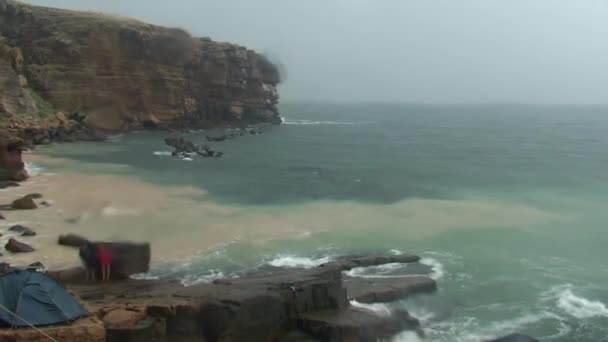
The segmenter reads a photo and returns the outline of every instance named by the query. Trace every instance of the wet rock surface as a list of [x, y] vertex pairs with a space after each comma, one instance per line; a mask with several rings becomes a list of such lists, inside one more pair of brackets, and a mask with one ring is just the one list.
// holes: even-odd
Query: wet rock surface
[[435, 281], [429, 277], [425, 276], [406, 276], [402, 277], [380, 278], [364, 278], [344, 277], [344, 284], [346, 288], [350, 299], [363, 303], [390, 302], [398, 300], [415, 294], [424, 293], [430, 293], [436, 291], [437, 285]]
[[[133, 336], [168, 335], [190, 336], [209, 341], [229, 340], [234, 341], [291, 341], [290, 336], [302, 341], [374, 341], [392, 336], [404, 330], [419, 330], [419, 322], [404, 311], [387, 312], [381, 315], [365, 309], [352, 307], [347, 300], [350, 296], [343, 274], [346, 265], [378, 265], [383, 260], [395, 263], [395, 259], [376, 258], [371, 259], [347, 258], [312, 269], [271, 269], [246, 275], [240, 278], [219, 280], [187, 287], [174, 280], [127, 280], [108, 284], [104, 286], [84, 285], [71, 285], [70, 289], [86, 302], [106, 323], [109, 341], [140, 341]], [[398, 260], [408, 261], [417, 259], [409, 256]], [[409, 294], [415, 293], [417, 288], [411, 287]]]

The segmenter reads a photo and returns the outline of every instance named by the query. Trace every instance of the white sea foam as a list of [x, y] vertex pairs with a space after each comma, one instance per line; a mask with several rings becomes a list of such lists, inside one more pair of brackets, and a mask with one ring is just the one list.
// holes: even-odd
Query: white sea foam
[[443, 264], [437, 260], [433, 258], [425, 257], [420, 260], [420, 263], [431, 267], [432, 271], [430, 275], [429, 276], [433, 279], [437, 281], [443, 279], [446, 274], [446, 272]]
[[349, 122], [329, 121], [323, 121], [301, 120], [295, 120], [291, 121], [286, 119], [287, 118], [281, 118], [283, 124], [286, 125], [354, 125], [363, 124], [363, 122]]
[[188, 161], [193, 161], [193, 159], [189, 157], [185, 157], [180, 159], [183, 159], [181, 160]]
[[153, 275], [149, 273], [138, 273], [140, 274], [135, 274], [130, 276], [131, 279], [138, 280], [158, 280], [159, 278], [159, 276]]
[[315, 258], [302, 257], [294, 255], [279, 255], [269, 262], [268, 264], [275, 267], [292, 268], [305, 268], [307, 269], [319, 266], [332, 260], [329, 256], [313, 259]]
[[[213, 269], [206, 274], [202, 275], [187, 275], [181, 279], [181, 284], [186, 287], [202, 283], [210, 283], [218, 279], [226, 278], [227, 276], [219, 270]], [[233, 278], [237, 276], [231, 275], [230, 277]]]
[[391, 315], [392, 311], [389, 305], [381, 303], [370, 303], [372, 304], [362, 303], [361, 303], [357, 301], [353, 300], [349, 303], [354, 307], [364, 309], [372, 311], [378, 315], [387, 316]]
[[557, 306], [566, 313], [580, 319], [584, 319], [594, 317], [608, 317], [608, 309], [605, 304], [599, 301], [591, 300], [576, 294], [574, 292], [571, 285], [564, 285], [553, 288], [548, 294], [552, 294], [557, 303]]
[[172, 154], [172, 152], [168, 151], [154, 151], [153, 154], [157, 156], [171, 156]]

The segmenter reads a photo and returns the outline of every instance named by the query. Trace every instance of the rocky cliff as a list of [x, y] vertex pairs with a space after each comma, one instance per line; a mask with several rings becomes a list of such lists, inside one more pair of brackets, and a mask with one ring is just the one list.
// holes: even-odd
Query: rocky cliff
[[[263, 56], [247, 48], [232, 44], [215, 42], [207, 38], [194, 38], [182, 30], [151, 25], [128, 18], [85, 12], [79, 12], [32, 6], [9, 0], [0, 0], [0, 117], [1, 125], [14, 127], [35, 126], [51, 118], [55, 121], [64, 121], [82, 130], [80, 123], [96, 130], [111, 132], [151, 126], [200, 127], [227, 124], [244, 124], [262, 122], [279, 122], [277, 84], [281, 81], [278, 69]], [[64, 113], [57, 118], [56, 112]]]

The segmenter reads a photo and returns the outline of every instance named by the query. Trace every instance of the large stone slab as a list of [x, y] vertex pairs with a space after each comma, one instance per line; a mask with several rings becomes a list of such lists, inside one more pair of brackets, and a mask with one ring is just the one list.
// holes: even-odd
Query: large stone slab
[[375, 278], [364, 278], [344, 277], [344, 284], [347, 290], [348, 298], [363, 303], [386, 302], [390, 302], [405, 298], [414, 294], [423, 293], [429, 293], [437, 290], [437, 285], [435, 281], [429, 277], [425, 276], [407, 276], [405, 277]]

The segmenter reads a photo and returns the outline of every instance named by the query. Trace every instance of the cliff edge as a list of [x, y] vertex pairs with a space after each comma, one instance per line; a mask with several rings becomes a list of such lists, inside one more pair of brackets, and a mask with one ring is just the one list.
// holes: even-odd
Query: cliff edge
[[85, 126], [97, 131], [114, 132], [144, 127], [206, 127], [229, 124], [246, 124], [264, 122], [279, 122], [277, 85], [281, 80], [278, 68], [261, 55], [244, 47], [228, 43], [215, 42], [208, 38], [194, 38], [183, 30], [152, 25], [128, 18], [89, 12], [79, 12], [26, 5], [12, 0], [0, 0], [0, 128], [33, 127], [49, 120], [63, 122], [78, 127]]

